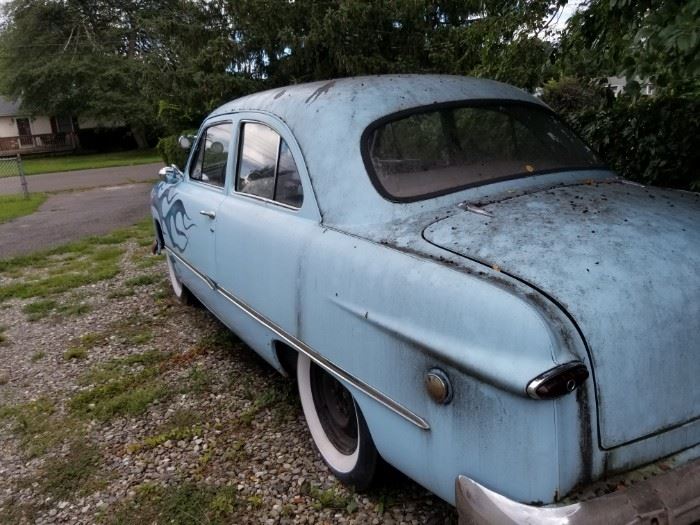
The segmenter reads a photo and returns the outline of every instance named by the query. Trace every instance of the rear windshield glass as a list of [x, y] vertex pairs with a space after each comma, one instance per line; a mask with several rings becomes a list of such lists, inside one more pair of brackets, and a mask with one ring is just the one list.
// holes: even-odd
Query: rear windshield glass
[[601, 166], [599, 159], [572, 131], [550, 112], [533, 104], [494, 104], [492, 105], [462, 106], [425, 110], [384, 122], [365, 133], [365, 152], [375, 184], [384, 195], [394, 200], [417, 200], [491, 182], [557, 170], [588, 169]]

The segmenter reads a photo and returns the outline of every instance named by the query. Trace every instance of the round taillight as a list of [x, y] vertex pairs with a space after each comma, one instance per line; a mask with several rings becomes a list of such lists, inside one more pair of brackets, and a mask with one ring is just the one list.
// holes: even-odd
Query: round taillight
[[589, 373], [586, 367], [582, 362], [574, 361], [557, 366], [541, 374], [529, 382], [526, 388], [527, 395], [534, 399], [553, 399], [567, 394], [574, 391], [577, 388], [588, 378]]

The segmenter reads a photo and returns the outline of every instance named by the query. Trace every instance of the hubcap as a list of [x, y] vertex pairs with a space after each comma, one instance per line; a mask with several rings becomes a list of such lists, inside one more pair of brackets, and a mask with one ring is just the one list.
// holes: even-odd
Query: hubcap
[[322, 427], [331, 443], [343, 454], [350, 455], [356, 450], [358, 443], [358, 433], [356, 409], [351, 393], [337, 380], [314, 363], [311, 363], [310, 376], [311, 390], [315, 407]]

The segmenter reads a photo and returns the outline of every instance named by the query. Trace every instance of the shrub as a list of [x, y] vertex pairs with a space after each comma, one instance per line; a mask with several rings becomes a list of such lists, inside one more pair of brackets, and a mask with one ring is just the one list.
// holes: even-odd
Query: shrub
[[668, 97], [644, 97], [636, 100], [620, 97], [608, 107], [564, 113], [564, 117], [603, 158], [606, 163], [620, 175], [644, 184], [672, 187], [700, 191], [700, 149], [697, 145], [697, 138], [700, 134], [700, 101], [696, 98]]
[[573, 77], [563, 77], [557, 80], [549, 80], [543, 87], [542, 100], [558, 113], [565, 114], [604, 106], [610, 99], [611, 94], [605, 88], [591, 81], [586, 82]]
[[180, 147], [178, 140], [180, 135], [195, 135], [197, 130], [187, 130], [178, 135], [172, 135], [161, 138], [158, 142], [156, 147], [164, 162], [167, 165], [175, 164], [179, 169], [183, 170], [190, 150], [185, 150]]

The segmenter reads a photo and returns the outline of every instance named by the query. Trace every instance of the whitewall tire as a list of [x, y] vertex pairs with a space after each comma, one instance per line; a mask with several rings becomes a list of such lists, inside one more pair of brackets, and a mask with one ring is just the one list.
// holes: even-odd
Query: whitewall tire
[[184, 284], [180, 280], [178, 276], [172, 260], [173, 257], [168, 253], [166, 253], [166, 258], [170, 282], [175, 296], [180, 302], [186, 305], [192, 305], [194, 302], [194, 297]]
[[378, 455], [364, 418], [352, 395], [339, 381], [313, 362], [305, 355], [299, 354], [297, 361], [297, 380], [302, 408], [312, 437], [325, 462], [333, 472], [342, 482], [354, 486], [356, 490], [364, 490], [371, 485], [377, 469]]

